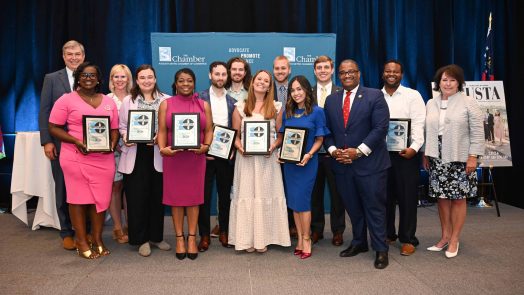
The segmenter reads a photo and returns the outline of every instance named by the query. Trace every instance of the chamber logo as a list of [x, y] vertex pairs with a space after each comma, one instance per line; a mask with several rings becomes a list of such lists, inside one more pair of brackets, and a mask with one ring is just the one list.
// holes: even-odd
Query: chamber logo
[[171, 60], [171, 47], [159, 47], [159, 61], [162, 62], [170, 62]]
[[295, 56], [296, 48], [294, 47], [284, 47], [283, 50], [283, 55], [288, 58], [289, 61], [291, 62], [295, 62]]

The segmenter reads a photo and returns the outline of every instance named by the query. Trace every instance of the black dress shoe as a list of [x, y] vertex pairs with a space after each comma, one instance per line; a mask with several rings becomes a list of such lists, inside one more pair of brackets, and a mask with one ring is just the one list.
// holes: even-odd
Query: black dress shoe
[[389, 263], [388, 254], [388, 252], [383, 252], [377, 251], [376, 254], [376, 258], [374, 264], [375, 268], [379, 269], [383, 269], [387, 267]]
[[366, 252], [368, 251], [368, 247], [366, 246], [360, 246], [350, 245], [348, 248], [340, 252], [340, 257], [350, 257], [358, 255], [360, 253]]

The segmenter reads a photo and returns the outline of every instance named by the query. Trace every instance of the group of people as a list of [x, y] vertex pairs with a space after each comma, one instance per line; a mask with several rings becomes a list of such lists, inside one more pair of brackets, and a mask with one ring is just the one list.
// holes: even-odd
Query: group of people
[[[315, 86], [301, 75], [290, 78], [291, 66], [286, 56], [275, 57], [273, 71], [259, 70], [252, 77], [248, 62], [238, 57], [231, 58], [228, 62], [216, 61], [209, 65], [210, 88], [195, 92], [196, 78], [192, 69], [182, 68], [175, 73], [172, 87], [173, 97], [164, 93], [157, 87], [155, 69], [149, 65], [138, 66], [133, 80], [129, 67], [121, 64], [113, 66], [109, 76], [110, 95], [101, 94], [102, 75], [97, 65], [84, 61], [85, 54], [83, 45], [72, 39], [63, 46], [65, 69], [46, 75], [42, 92], [39, 125], [44, 153], [51, 160], [63, 248], [77, 251], [81, 257], [91, 259], [110, 254], [102, 239], [105, 212], [108, 208], [114, 222], [113, 238], [118, 242], [137, 246], [139, 255], [151, 256], [151, 246], [167, 251], [172, 247], [163, 239], [164, 205], [170, 206], [176, 237], [175, 255], [179, 259], [196, 259], [199, 252], [205, 252], [211, 244], [210, 214], [212, 185], [217, 181], [219, 241], [223, 246], [249, 252], [266, 252], [268, 245], [291, 246], [291, 236], [297, 239], [293, 254], [302, 259], [311, 258], [313, 245], [324, 237], [324, 191], [326, 178], [330, 190], [332, 245], [342, 246], [346, 210], [351, 220], [352, 239], [348, 248], [340, 252], [340, 257], [350, 257], [368, 251], [368, 230], [376, 255], [374, 266], [379, 269], [387, 268], [389, 246], [398, 239], [401, 243], [401, 255], [412, 255], [419, 243], [415, 235], [417, 220], [417, 189], [420, 163], [430, 173], [430, 196], [437, 198], [442, 231], [440, 240], [427, 250], [434, 251], [446, 250], [448, 259], [458, 254], [460, 233], [466, 216], [466, 198], [476, 196], [476, 159], [484, 153], [483, 115], [475, 101], [463, 94], [464, 73], [457, 64], [439, 68], [434, 79], [439, 96], [430, 99], [426, 105], [417, 91], [401, 85], [403, 66], [399, 60], [388, 60], [383, 67], [383, 90], [364, 87], [360, 84], [361, 72], [357, 61], [344, 59], [337, 68], [342, 87], [336, 86], [332, 80], [335, 70], [334, 62], [329, 56], [319, 56], [314, 63]], [[88, 152], [83, 138], [82, 115], [109, 116], [111, 152]], [[199, 146], [193, 149], [176, 149], [172, 147], [172, 120], [175, 113], [199, 113]], [[156, 114], [155, 135], [151, 143], [127, 143], [129, 110], [149, 110]], [[269, 152], [265, 155], [249, 155], [244, 148], [245, 122], [267, 120], [269, 127]], [[303, 155], [298, 163], [282, 162], [278, 155], [286, 127], [307, 129]], [[215, 124], [236, 129], [234, 151], [228, 159], [208, 155]], [[386, 140], [391, 119], [410, 119], [409, 143], [399, 150], [389, 151]], [[399, 228], [395, 227], [396, 204], [399, 208]], [[187, 237], [184, 231], [184, 217], [187, 217]], [[197, 228], [201, 240], [197, 245]]]

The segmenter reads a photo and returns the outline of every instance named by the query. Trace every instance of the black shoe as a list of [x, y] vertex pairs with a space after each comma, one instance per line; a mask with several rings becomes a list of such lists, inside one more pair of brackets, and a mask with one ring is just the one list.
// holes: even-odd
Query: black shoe
[[360, 246], [350, 245], [348, 248], [340, 252], [339, 256], [342, 257], [350, 257], [358, 255], [360, 253], [366, 252], [369, 250], [367, 246]]
[[376, 254], [376, 258], [374, 264], [375, 268], [379, 269], [383, 269], [387, 267], [389, 263], [388, 254], [388, 252], [383, 252], [377, 251]]
[[185, 252], [183, 253], [175, 253], [176, 258], [180, 260], [182, 260], [186, 258], [186, 254]]
[[[192, 260], [195, 260], [198, 256], [198, 252], [194, 253], [187, 252], [187, 257]], [[189, 249], [189, 239], [190, 237], [196, 240], [196, 234], [188, 234], [188, 244], [187, 249]], [[197, 248], [198, 250], [198, 245]], [[195, 243], [196, 245], [196, 242]]]

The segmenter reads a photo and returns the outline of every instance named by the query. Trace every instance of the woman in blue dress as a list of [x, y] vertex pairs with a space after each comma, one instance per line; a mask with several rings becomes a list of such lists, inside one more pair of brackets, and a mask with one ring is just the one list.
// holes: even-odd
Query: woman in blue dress
[[288, 91], [288, 96], [285, 110], [282, 114], [282, 126], [279, 132], [283, 133], [286, 127], [298, 127], [307, 129], [307, 140], [302, 159], [300, 163], [285, 163], [283, 168], [286, 191], [287, 203], [288, 207], [293, 210], [294, 218], [297, 227], [298, 237], [298, 241], [294, 254], [303, 259], [309, 258], [311, 254], [310, 226], [311, 222], [311, 196], [316, 177], [318, 166], [318, 158], [317, 153], [321, 147], [323, 139], [329, 132], [325, 124], [325, 116], [323, 111], [320, 107], [313, 105], [312, 96], [312, 88], [308, 80], [303, 76], [297, 76], [290, 80]]

